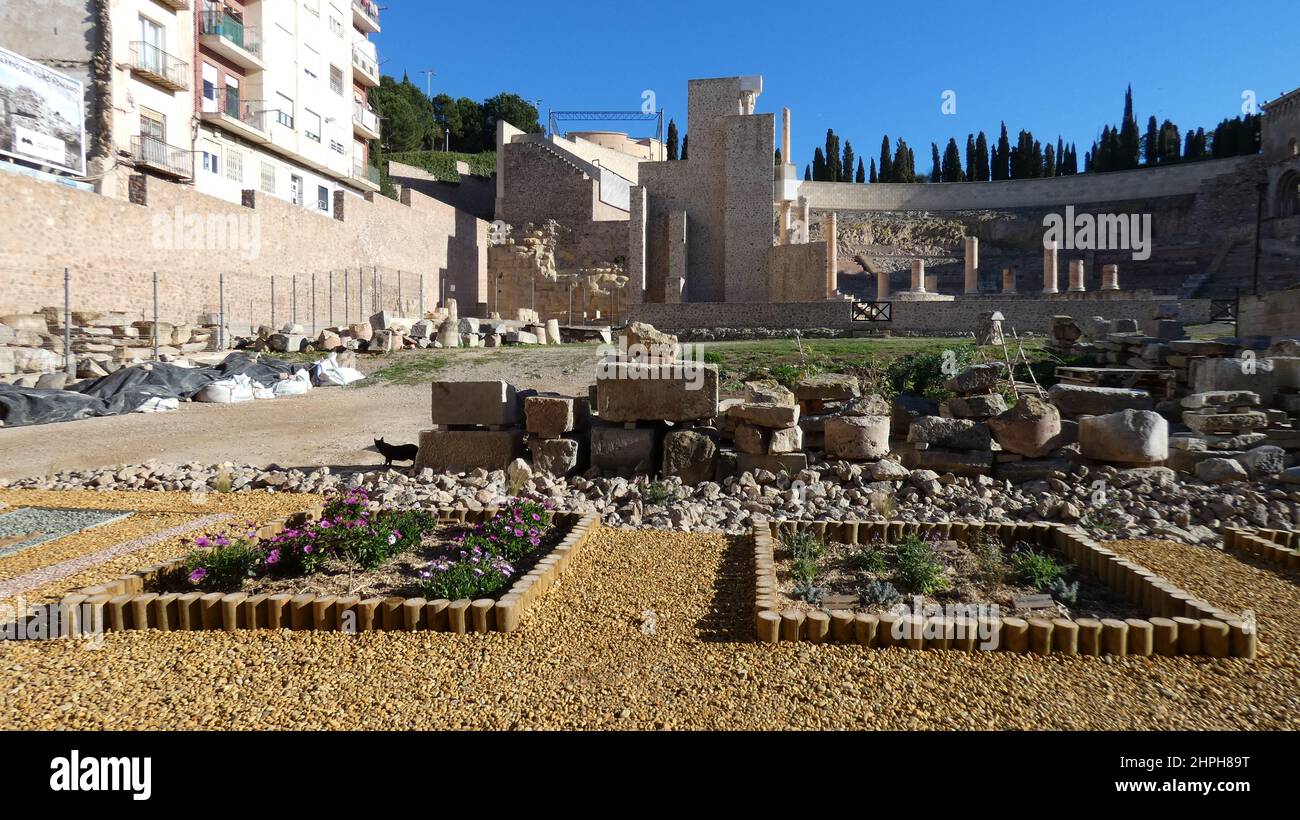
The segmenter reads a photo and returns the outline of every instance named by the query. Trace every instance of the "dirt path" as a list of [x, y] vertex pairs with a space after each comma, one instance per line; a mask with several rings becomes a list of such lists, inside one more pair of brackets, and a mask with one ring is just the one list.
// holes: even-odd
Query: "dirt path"
[[506, 379], [521, 388], [580, 393], [590, 381], [596, 353], [592, 345], [548, 348], [445, 351], [422, 351], [359, 359], [359, 368], [368, 373], [395, 366], [444, 359], [445, 365], [409, 377], [413, 384], [389, 383], [313, 390], [305, 396], [233, 405], [186, 403], [176, 413], [138, 414], [0, 430], [0, 478], [11, 479], [66, 470], [149, 461], [213, 464], [225, 461], [291, 467], [382, 465], [382, 459], [373, 449], [373, 438], [383, 436], [388, 442], [416, 442], [419, 430], [428, 428], [429, 398], [427, 384], [434, 379]]

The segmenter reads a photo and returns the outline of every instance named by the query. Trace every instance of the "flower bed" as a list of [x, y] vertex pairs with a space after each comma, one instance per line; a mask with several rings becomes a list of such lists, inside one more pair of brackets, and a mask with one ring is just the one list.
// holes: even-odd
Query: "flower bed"
[[[1074, 654], [1196, 655], [1254, 657], [1258, 643], [1253, 624], [1196, 599], [1164, 579], [1102, 547], [1076, 528], [1055, 524], [930, 524], [910, 522], [771, 522], [752, 529], [755, 564], [755, 613], [758, 638], [763, 642], [796, 641], [857, 643], [863, 646]], [[1075, 591], [1074, 605], [1036, 613], [1012, 610], [1011, 615], [979, 596], [1017, 593], [1010, 580], [1023, 592], [1053, 587], [1053, 597]], [[996, 538], [1009, 565], [1001, 572], [979, 582], [979, 563]], [[896, 582], [921, 597], [907, 602], [888, 602], [891, 594], [880, 585]], [[844, 593], [821, 590], [821, 607], [817, 602], [818, 573], [835, 584], [856, 590], [852, 603]], [[798, 561], [813, 562], [811, 577]], [[1131, 611], [1150, 614], [1150, 618], [1126, 617]], [[823, 545], [821, 557], [814, 557], [818, 542]], [[1055, 575], [1066, 585], [1051, 586]], [[963, 580], [973, 581], [967, 589], [959, 589]], [[840, 545], [828, 552], [825, 543]]]
[[1265, 529], [1246, 529], [1229, 527], [1223, 530], [1224, 550], [1253, 556], [1286, 570], [1295, 571], [1300, 570], [1300, 531]]
[[258, 530], [251, 528], [240, 537], [220, 535], [196, 539], [192, 553], [95, 587], [78, 590], [56, 605], [102, 623], [103, 629], [243, 629], [276, 628], [354, 631], [405, 629], [461, 632], [514, 631], [530, 603], [547, 590], [586, 540], [597, 518], [550, 510], [533, 502], [517, 501], [500, 510], [379, 510], [361, 491], [351, 491], [319, 509]]

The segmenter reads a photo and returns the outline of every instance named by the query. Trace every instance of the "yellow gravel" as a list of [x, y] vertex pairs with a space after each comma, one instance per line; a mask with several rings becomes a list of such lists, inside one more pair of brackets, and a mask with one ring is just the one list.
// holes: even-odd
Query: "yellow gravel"
[[[189, 493], [144, 491], [52, 491], [0, 490], [0, 501], [14, 508], [27, 507], [132, 510], [130, 517], [37, 545], [0, 559], [0, 582], [27, 572], [95, 552], [193, 520], [222, 513], [235, 516], [229, 528], [243, 530], [247, 520], [264, 523], [310, 507], [320, 499], [314, 495], [252, 492], [194, 496]], [[24, 593], [28, 604], [58, 596], [71, 589], [92, 585], [181, 554], [187, 550], [182, 541], [202, 533], [196, 532], [159, 542]], [[227, 528], [215, 525], [214, 532]]]
[[[781, 728], [985, 728], [989, 729], [1298, 728], [1297, 624], [1279, 615], [1300, 608], [1300, 588], [1222, 563], [1233, 557], [1177, 545], [1141, 545], [1145, 563], [1197, 592], [1196, 578], [1206, 578], [1215, 602], [1238, 610], [1256, 602], [1268, 639], [1261, 660], [1064, 658], [975, 653], [866, 650], [853, 646], [751, 643], [749, 546], [716, 535], [600, 530], [557, 587], [536, 604], [514, 635], [457, 636], [435, 633], [111, 633], [94, 652], [70, 643], [0, 643], [0, 724], [7, 728], [481, 728], [758, 729]], [[641, 633], [642, 611], [658, 616], [654, 635]]]

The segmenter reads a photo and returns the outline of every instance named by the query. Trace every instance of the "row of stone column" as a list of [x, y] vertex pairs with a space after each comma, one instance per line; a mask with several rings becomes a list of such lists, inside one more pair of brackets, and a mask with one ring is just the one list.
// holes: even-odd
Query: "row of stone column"
[[[965, 295], [979, 295], [978, 237], [965, 237]], [[1043, 263], [1043, 294], [1058, 294], [1058, 247], [1054, 241], [1044, 248]], [[936, 277], [926, 277], [924, 259], [912, 261], [911, 290], [915, 292], [937, 292], [935, 285]], [[1084, 260], [1070, 260], [1068, 292], [1086, 292]], [[1101, 290], [1119, 290], [1117, 264], [1103, 265]], [[1018, 293], [1015, 268], [1004, 268], [1002, 274], [1002, 294]], [[877, 300], [886, 300], [890, 292], [888, 273], [880, 272], [877, 276]]]

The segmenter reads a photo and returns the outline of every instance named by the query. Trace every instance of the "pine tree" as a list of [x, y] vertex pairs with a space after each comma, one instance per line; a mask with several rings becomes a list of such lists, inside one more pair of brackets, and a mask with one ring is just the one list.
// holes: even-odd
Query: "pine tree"
[[866, 182], [865, 172], [863, 162], [861, 157], [858, 157], [855, 182], [861, 184]]
[[988, 141], [983, 131], [978, 134], [976, 141], [976, 162], [974, 179], [978, 181], [990, 181], [990, 162]]
[[929, 182], [934, 183], [940, 182], [942, 178], [941, 163], [939, 151], [937, 145], [932, 142], [932, 169], [929, 176]]
[[667, 160], [679, 160], [679, 136], [678, 129], [674, 120], [670, 119], [667, 132]]
[[886, 183], [895, 181], [893, 177], [893, 164], [891, 156], [891, 148], [890, 139], [887, 135], [882, 138], [882, 143], [879, 164], [879, 182]]

